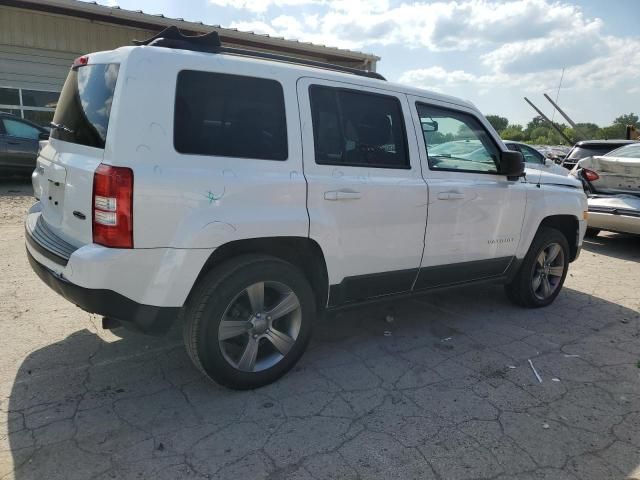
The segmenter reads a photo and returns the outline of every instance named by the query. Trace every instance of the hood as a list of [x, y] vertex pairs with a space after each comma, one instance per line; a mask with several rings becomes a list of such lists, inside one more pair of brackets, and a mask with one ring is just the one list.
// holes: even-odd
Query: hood
[[554, 185], [575, 188], [582, 190], [582, 185], [580, 181], [571, 176], [560, 175], [529, 168], [525, 168], [525, 173], [526, 175], [525, 179], [527, 183]]
[[590, 182], [595, 191], [601, 193], [614, 194], [627, 193], [636, 194], [640, 193], [640, 159], [636, 158], [630, 158], [603, 156], [592, 156], [580, 160], [576, 166], [576, 170], [584, 167], [597, 173], [599, 178]]

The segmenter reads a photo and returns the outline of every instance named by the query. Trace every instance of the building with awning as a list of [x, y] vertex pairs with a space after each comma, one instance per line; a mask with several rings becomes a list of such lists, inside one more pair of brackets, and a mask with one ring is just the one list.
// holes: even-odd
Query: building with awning
[[151, 37], [168, 26], [175, 25], [187, 36], [217, 31], [223, 46], [257, 50], [370, 71], [375, 71], [379, 57], [369, 54], [241, 31], [214, 25], [134, 11], [75, 0], [40, 0], [36, 1], [0, 0], [0, 110], [46, 125], [52, 118], [58, 96], [73, 60], [84, 53], [112, 49], [131, 44], [134, 39], [142, 40]]

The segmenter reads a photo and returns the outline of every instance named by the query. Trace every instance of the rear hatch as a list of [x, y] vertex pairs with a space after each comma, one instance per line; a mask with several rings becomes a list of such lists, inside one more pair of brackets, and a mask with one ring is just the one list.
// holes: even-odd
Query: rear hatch
[[572, 169], [579, 160], [592, 156], [603, 155], [623, 145], [616, 144], [596, 144], [575, 145], [564, 160], [562, 166], [568, 169]]
[[618, 194], [627, 194], [640, 195], [640, 159], [608, 156], [596, 156], [583, 159], [579, 163], [578, 168], [587, 169], [597, 174], [598, 178], [594, 180], [590, 180], [590, 184], [596, 193], [613, 195]]
[[40, 153], [38, 160], [38, 185], [33, 185], [40, 194], [42, 209], [42, 218], [52, 232], [77, 247], [92, 242], [92, 201], [94, 172], [103, 160], [108, 130], [120, 66], [108, 52], [78, 58], [69, 73], [58, 101], [52, 125], [50, 140]]

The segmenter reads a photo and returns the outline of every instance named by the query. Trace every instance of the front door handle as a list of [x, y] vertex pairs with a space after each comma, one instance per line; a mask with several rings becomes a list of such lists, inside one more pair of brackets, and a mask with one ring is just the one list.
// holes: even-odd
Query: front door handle
[[353, 191], [327, 191], [324, 195], [325, 200], [333, 201], [344, 200], [356, 200], [361, 198], [361, 193]]
[[465, 197], [464, 193], [456, 192], [441, 192], [439, 193], [438, 194], [438, 199], [443, 200], [457, 200], [464, 199]]

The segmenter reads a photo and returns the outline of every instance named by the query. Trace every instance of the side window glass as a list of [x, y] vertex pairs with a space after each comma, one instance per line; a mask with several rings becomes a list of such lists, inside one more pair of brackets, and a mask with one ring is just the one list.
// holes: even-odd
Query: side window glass
[[288, 154], [286, 119], [283, 90], [281, 84], [275, 80], [198, 71], [185, 70], [179, 73], [177, 82], [174, 121], [174, 146], [179, 153], [190, 154], [275, 160], [287, 160]]
[[497, 173], [498, 169], [499, 150], [485, 129], [475, 117], [466, 113], [418, 103], [416, 105], [422, 128], [430, 169], [485, 173]]
[[313, 85], [309, 89], [311, 104], [316, 163], [320, 164], [385, 168], [410, 169], [410, 164], [408, 156], [405, 130], [400, 102], [394, 97], [338, 88]]
[[8, 135], [21, 138], [37, 140], [39, 137], [39, 130], [34, 127], [23, 122], [18, 121], [9, 119], [4, 119], [3, 121], [6, 133]]
[[524, 157], [524, 161], [527, 163], [545, 164], [542, 155], [538, 153], [530, 147], [522, 146], [520, 148], [522, 153]]

